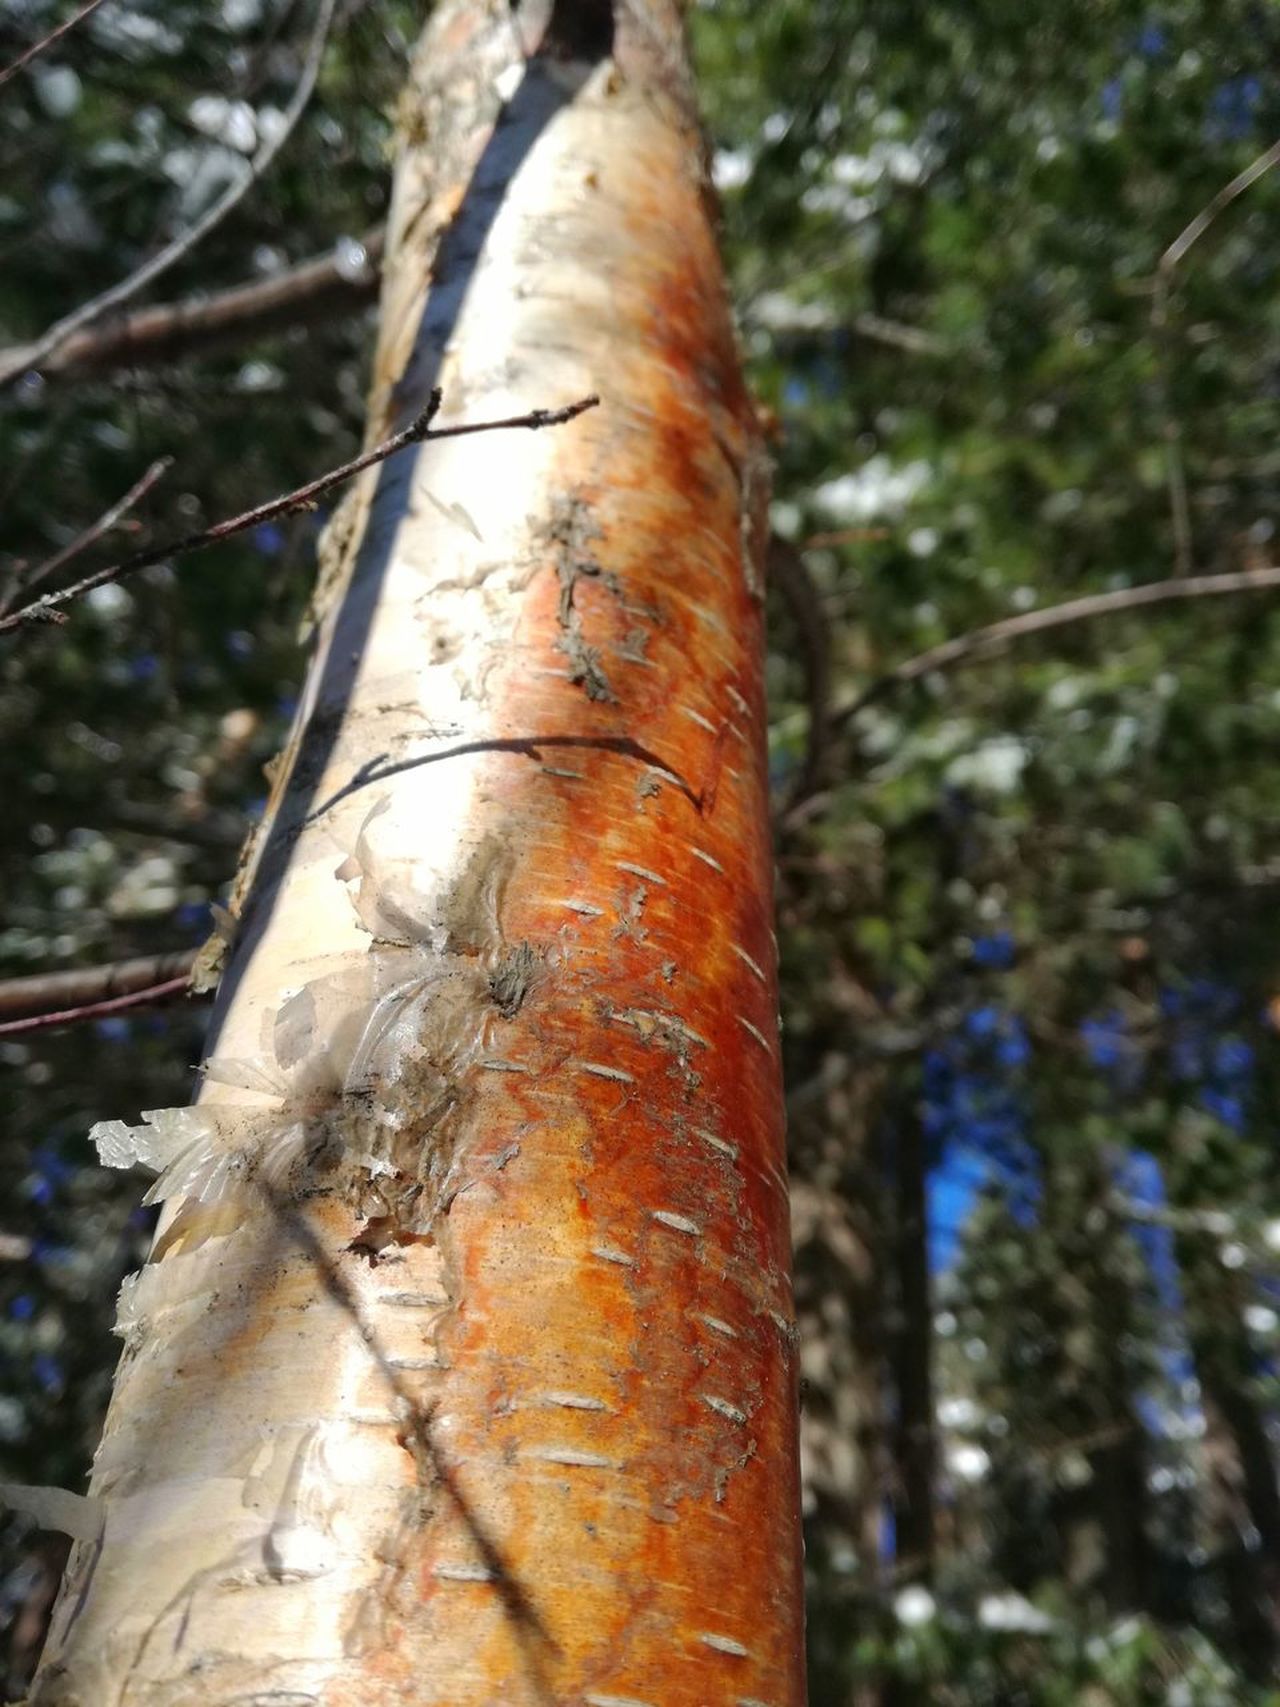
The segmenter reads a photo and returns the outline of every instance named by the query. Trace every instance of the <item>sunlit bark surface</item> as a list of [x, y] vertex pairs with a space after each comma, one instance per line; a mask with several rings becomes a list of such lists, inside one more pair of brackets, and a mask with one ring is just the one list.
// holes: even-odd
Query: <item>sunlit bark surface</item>
[[765, 484], [753, 413], [741, 387], [674, 0], [523, 7], [458, 1], [437, 7], [405, 99], [369, 437], [403, 426], [441, 385], [445, 421], [505, 415], [599, 391], [601, 407], [562, 428], [425, 445], [376, 471], [330, 527], [316, 663], [245, 888], [205, 1086], [196, 1108], [102, 1140], [153, 1161], [165, 1210], [151, 1261], [122, 1299], [124, 1354], [92, 1484], [103, 1533], [77, 1543], [34, 1701], [98, 1707], [585, 1703], [590, 1707], [792, 1707], [802, 1699], [794, 1375], [764, 768], [759, 547]]

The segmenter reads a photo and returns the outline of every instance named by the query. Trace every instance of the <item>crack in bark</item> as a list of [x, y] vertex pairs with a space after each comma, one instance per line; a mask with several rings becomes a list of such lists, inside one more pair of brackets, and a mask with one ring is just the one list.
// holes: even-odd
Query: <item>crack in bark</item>
[[575, 606], [575, 589], [580, 578], [601, 578], [616, 591], [616, 579], [605, 572], [591, 550], [592, 542], [602, 537], [602, 530], [597, 526], [584, 499], [577, 494], [555, 500], [545, 538], [555, 549], [555, 566], [560, 588], [558, 619], [564, 634], [559, 647], [570, 660], [572, 681], [581, 684], [590, 700], [612, 702], [616, 700], [601, 667], [598, 650], [587, 643], [583, 633], [581, 617]]

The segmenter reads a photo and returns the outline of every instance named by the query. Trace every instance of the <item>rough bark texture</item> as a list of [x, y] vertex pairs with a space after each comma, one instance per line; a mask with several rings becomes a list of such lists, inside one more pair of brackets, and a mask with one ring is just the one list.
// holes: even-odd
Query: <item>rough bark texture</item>
[[165, 1167], [155, 1192], [167, 1205], [151, 1260], [122, 1303], [123, 1361], [91, 1488], [106, 1527], [76, 1546], [33, 1700], [47, 1707], [582, 1703], [592, 1707], [792, 1707], [803, 1699], [794, 1374], [765, 791], [759, 570], [764, 479], [755, 422], [738, 373], [674, 0], [607, 6], [446, 2], [435, 11], [404, 104], [369, 436], [403, 425], [441, 384], [448, 417], [480, 418], [600, 392], [602, 407], [560, 431], [423, 446], [376, 471], [331, 525], [316, 660], [261, 843], [246, 868], [239, 937], [222, 984], [214, 1060], [197, 1107], [106, 1138]]

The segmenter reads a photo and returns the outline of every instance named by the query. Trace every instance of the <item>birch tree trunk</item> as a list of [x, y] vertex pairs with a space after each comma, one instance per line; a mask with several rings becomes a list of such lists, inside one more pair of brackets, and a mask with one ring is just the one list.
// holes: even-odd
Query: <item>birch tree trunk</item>
[[404, 99], [369, 439], [406, 424], [441, 385], [447, 418], [483, 419], [600, 393], [602, 407], [557, 430], [425, 444], [370, 473], [329, 527], [316, 656], [258, 849], [249, 860], [210, 1062], [196, 1106], [97, 1133], [107, 1160], [151, 1162], [165, 1209], [149, 1263], [121, 1299], [123, 1354], [91, 1492], [32, 1700], [46, 1707], [585, 1703], [597, 1707], [792, 1707], [803, 1699], [793, 1350], [765, 787], [760, 567], [766, 477], [726, 307], [676, 0], [446, 1], [435, 9]]

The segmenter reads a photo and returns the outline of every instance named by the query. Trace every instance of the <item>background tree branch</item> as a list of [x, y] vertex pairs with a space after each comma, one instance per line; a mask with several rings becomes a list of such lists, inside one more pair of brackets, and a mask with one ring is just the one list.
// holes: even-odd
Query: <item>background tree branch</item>
[[50, 30], [21, 53], [8, 65], [0, 70], [0, 87], [92, 13], [102, 4], [104, 0], [86, 0], [72, 16]]
[[27, 976], [0, 981], [0, 1034], [35, 1028], [35, 1024], [60, 1023], [117, 1009], [124, 1002], [134, 1005], [179, 993], [186, 985], [197, 951], [193, 950], [137, 957], [101, 965]]
[[34, 587], [62, 568], [111, 531], [172, 466], [173, 457], [164, 457], [156, 460], [119, 500], [65, 546], [29, 571], [18, 571], [9, 590], [0, 594], [0, 616], [9, 610], [17, 597], [30, 594]]
[[1280, 566], [1266, 566], [1255, 569], [1196, 577], [1178, 577], [1106, 593], [1086, 596], [1002, 620], [944, 642], [903, 662], [873, 681], [850, 702], [831, 713], [831, 727], [842, 728], [867, 707], [902, 686], [935, 672], [952, 669], [986, 656], [1007, 643], [1065, 627], [1142, 608], [1209, 597], [1263, 591], [1280, 586]]
[[274, 331], [354, 311], [373, 301], [377, 294], [384, 230], [379, 226], [360, 238], [364, 264], [335, 249], [268, 278], [210, 293], [111, 315], [70, 334], [41, 362], [36, 343], [0, 349], [0, 374], [30, 370], [38, 364], [46, 380], [68, 379], [105, 374], [119, 367], [159, 365], [246, 341]]

